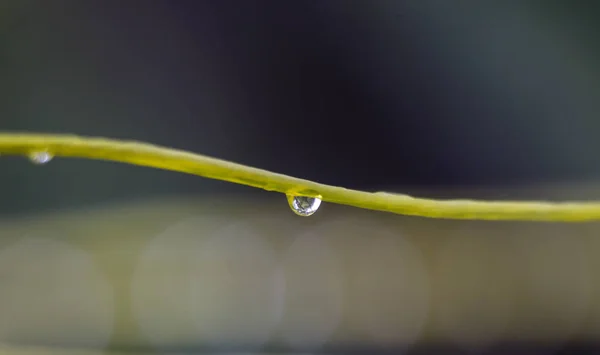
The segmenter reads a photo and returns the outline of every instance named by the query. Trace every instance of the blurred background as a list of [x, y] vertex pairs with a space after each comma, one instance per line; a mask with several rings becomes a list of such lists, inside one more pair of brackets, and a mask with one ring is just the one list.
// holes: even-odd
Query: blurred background
[[[116, 1], [112, 0], [4, 0], [0, 2], [0, 131], [80, 134], [147, 141], [333, 185], [372, 191], [402, 192], [431, 197], [568, 200], [600, 199], [599, 127], [600, 85], [599, 4], [584, 1], [364, 0], [279, 1], [205, 0]], [[39, 167], [20, 157], [1, 157], [0, 186], [0, 354], [180, 352], [427, 354], [571, 354], [600, 352], [600, 223], [560, 224], [445, 221], [403, 217], [326, 204], [311, 218], [296, 217], [288, 208], [284, 196], [224, 182], [108, 162], [58, 159]]]

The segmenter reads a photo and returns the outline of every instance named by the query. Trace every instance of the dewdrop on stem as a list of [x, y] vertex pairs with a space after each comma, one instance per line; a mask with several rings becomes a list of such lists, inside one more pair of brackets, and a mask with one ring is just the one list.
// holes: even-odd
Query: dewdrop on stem
[[40, 164], [45, 164], [49, 162], [53, 159], [53, 155], [46, 151], [37, 151], [29, 154], [29, 158], [32, 163], [42, 165]]
[[288, 193], [287, 197], [288, 203], [293, 212], [300, 216], [304, 216], [305, 217], [313, 215], [318, 209], [322, 202], [320, 198], [303, 196], [289, 195]]

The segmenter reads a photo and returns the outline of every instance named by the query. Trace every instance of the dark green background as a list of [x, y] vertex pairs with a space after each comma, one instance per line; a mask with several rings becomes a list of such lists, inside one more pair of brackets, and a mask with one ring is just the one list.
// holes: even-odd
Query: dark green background
[[[433, 0], [405, 1], [53, 1], [2, 1], [0, 13], [0, 130], [59, 132], [149, 141], [332, 184], [371, 190], [393, 190], [408, 186], [499, 186], [592, 180], [600, 174], [598, 133], [600, 104], [597, 4], [587, 1], [455, 1]], [[105, 202], [172, 194], [255, 193], [252, 189], [165, 172], [108, 163], [57, 160], [42, 169], [20, 159], [2, 158], [1, 210], [3, 214], [93, 205]]]

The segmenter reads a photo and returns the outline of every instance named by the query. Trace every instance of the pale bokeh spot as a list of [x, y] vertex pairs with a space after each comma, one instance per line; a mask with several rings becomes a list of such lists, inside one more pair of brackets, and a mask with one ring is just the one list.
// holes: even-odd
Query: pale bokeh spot
[[588, 223], [578, 226], [579, 234], [583, 236], [582, 243], [588, 264], [589, 270], [589, 280], [591, 284], [591, 289], [590, 302], [588, 310], [587, 321], [585, 325], [581, 329], [581, 333], [580, 337], [584, 337], [587, 339], [600, 339], [600, 303], [596, 301], [600, 299], [600, 272], [595, 272], [600, 269], [600, 259], [598, 255], [600, 251], [600, 235], [599, 231], [600, 223]]
[[337, 257], [330, 249], [327, 242], [328, 236], [313, 231], [299, 234], [284, 255], [282, 264], [286, 282], [285, 313], [278, 329], [285, 343], [294, 350], [317, 350], [327, 342], [335, 331], [341, 319], [343, 310], [343, 274]]
[[66, 243], [48, 238], [24, 238], [0, 251], [0, 341], [7, 343], [71, 346], [105, 348], [109, 343], [113, 329], [114, 311], [114, 298], [113, 289], [103, 274], [96, 266], [91, 256], [84, 251]]
[[529, 316], [513, 326], [516, 337], [525, 335], [534, 340], [550, 340], [556, 346], [569, 340], [579, 330], [588, 314], [593, 288], [591, 276], [591, 267], [580, 238], [574, 235], [567, 226], [558, 226], [544, 225], [522, 231], [516, 245], [518, 249], [522, 265], [520, 272], [522, 279], [520, 290], [522, 295], [523, 303], [522, 308], [527, 309]]
[[496, 342], [501, 341], [514, 314], [514, 285], [512, 280], [511, 263], [502, 241], [503, 234], [488, 228], [474, 228], [472, 223], [448, 233], [438, 249], [432, 264], [432, 272], [435, 276], [436, 284], [432, 291], [435, 298], [434, 305], [434, 332], [438, 337], [455, 343], [473, 351], [480, 351], [491, 346]]
[[420, 251], [399, 233], [393, 233], [380, 225], [363, 221], [353, 221], [349, 220], [344, 222], [344, 237], [355, 241], [349, 255], [350, 259], [347, 268], [350, 280], [347, 292], [352, 301], [347, 313], [355, 328], [362, 329], [376, 346], [408, 347], [417, 341], [428, 316], [429, 304], [429, 282]]
[[138, 322], [146, 339], [157, 347], [182, 346], [194, 346], [259, 348], [269, 341], [272, 330], [281, 317], [285, 284], [270, 245], [248, 224], [207, 217], [186, 220], [170, 228], [148, 245], [141, 256], [133, 281], [132, 300]]

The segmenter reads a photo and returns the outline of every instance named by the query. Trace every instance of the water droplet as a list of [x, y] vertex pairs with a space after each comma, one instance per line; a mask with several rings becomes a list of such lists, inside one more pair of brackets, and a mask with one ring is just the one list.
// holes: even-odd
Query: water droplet
[[43, 151], [39, 152], [34, 152], [29, 155], [29, 158], [33, 163], [38, 164], [45, 164], [52, 160], [53, 156], [49, 152]]
[[314, 214], [318, 209], [321, 203], [321, 199], [314, 197], [299, 196], [291, 195], [287, 195], [287, 199], [290, 207], [295, 214], [302, 216], [310, 216]]

